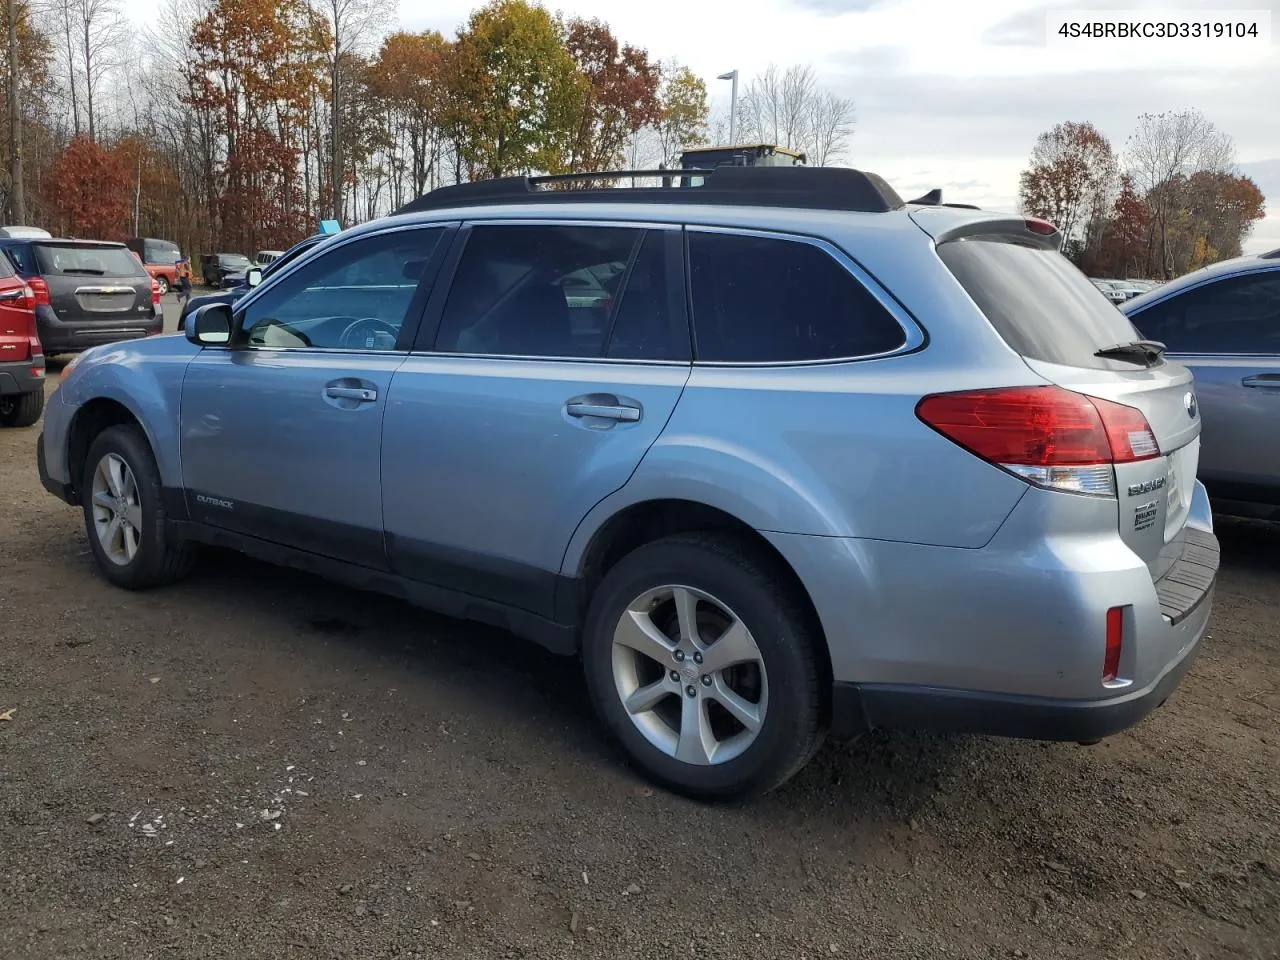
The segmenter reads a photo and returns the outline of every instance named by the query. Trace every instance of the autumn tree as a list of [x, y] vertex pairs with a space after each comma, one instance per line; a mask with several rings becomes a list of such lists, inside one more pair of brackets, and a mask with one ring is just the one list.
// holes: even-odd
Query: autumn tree
[[82, 135], [72, 139], [55, 164], [44, 187], [60, 232], [68, 236], [96, 239], [121, 239], [125, 235], [130, 211], [130, 173], [121, 157]]
[[569, 150], [561, 165], [572, 172], [609, 170], [622, 166], [625, 144], [644, 126], [657, 123], [660, 117], [659, 89], [660, 73], [658, 64], [651, 62], [646, 51], [628, 44], [620, 44], [607, 25], [598, 20], [574, 19], [565, 26], [566, 46], [585, 84]]
[[454, 62], [451, 119], [459, 127], [459, 156], [476, 174], [493, 177], [556, 168], [569, 151], [582, 110], [586, 85], [565, 45], [559, 24], [543, 7], [520, 0], [495, 0], [472, 14], [466, 27], [459, 32]]
[[1020, 174], [1019, 198], [1022, 211], [1027, 215], [1041, 217], [1055, 223], [1065, 239], [1070, 253], [1078, 250], [1086, 228], [1095, 217], [1105, 216], [1117, 176], [1116, 161], [1109, 141], [1090, 123], [1065, 122], [1039, 134], [1032, 152], [1029, 167]]
[[1153, 271], [1164, 278], [1174, 273], [1172, 243], [1176, 219], [1187, 204], [1186, 190], [1192, 175], [1198, 171], [1224, 171], [1230, 166], [1234, 153], [1234, 143], [1198, 110], [1186, 110], [1143, 115], [1139, 118], [1138, 128], [1129, 140], [1126, 152], [1126, 169], [1133, 177], [1137, 189], [1144, 195], [1151, 213]]
[[705, 82], [686, 67], [673, 61], [663, 66], [658, 94], [658, 115], [654, 124], [660, 163], [668, 167], [678, 166], [680, 153], [687, 148], [706, 143], [709, 109]]
[[425, 192], [438, 176], [445, 147], [448, 98], [450, 94], [447, 71], [451, 63], [452, 45], [437, 31], [417, 33], [398, 32], [387, 36], [366, 71], [366, 80], [370, 93], [381, 108], [381, 121], [389, 141], [392, 206], [396, 207]]
[[307, 124], [312, 95], [323, 75], [330, 40], [326, 22], [300, 0], [260, 0], [251, 4], [238, 0], [218, 0], [192, 31], [193, 58], [186, 70], [188, 89], [183, 99], [195, 110], [207, 114], [222, 145], [221, 160], [211, 174], [217, 181], [210, 185], [210, 202], [217, 204], [222, 240], [249, 250], [264, 244], [283, 245], [303, 233], [309, 218], [305, 193], [299, 185], [300, 132]]
[[[16, 63], [18, 69], [0, 71], [0, 92], [6, 105], [10, 107], [10, 122], [0, 128], [0, 146], [9, 160], [8, 179], [3, 181], [0, 208], [10, 212], [11, 222], [24, 222], [28, 219], [25, 199], [20, 216], [14, 198], [14, 183], [24, 186], [28, 171], [22, 160], [26, 152], [22, 146], [26, 127], [34, 118], [28, 115], [33, 109], [38, 114], [40, 104], [48, 99], [49, 77], [52, 61], [52, 46], [48, 37], [34, 22], [27, 2], [0, 3], [0, 30], [7, 36], [11, 27], [13, 32], [11, 64]], [[15, 95], [11, 95], [11, 77], [17, 79]]]

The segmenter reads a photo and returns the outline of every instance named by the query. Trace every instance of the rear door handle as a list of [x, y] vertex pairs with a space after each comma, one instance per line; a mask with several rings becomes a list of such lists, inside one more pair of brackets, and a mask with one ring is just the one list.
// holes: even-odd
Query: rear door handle
[[1280, 374], [1258, 374], [1243, 378], [1241, 382], [1244, 387], [1280, 389]]
[[374, 402], [377, 398], [377, 391], [371, 388], [338, 386], [326, 386], [325, 395], [330, 398], [339, 399], [350, 399], [365, 402]]
[[566, 412], [571, 416], [579, 418], [586, 417], [594, 417], [624, 422], [639, 422], [641, 415], [641, 410], [637, 407], [621, 404], [609, 404], [575, 401], [566, 404]]

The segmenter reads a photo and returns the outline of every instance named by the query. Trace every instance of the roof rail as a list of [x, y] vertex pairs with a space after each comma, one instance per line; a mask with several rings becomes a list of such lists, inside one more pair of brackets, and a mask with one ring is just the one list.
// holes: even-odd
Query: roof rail
[[[522, 176], [491, 179], [440, 187], [397, 209], [395, 215], [473, 205], [550, 202], [593, 203], [658, 203], [784, 207], [861, 212], [886, 212], [903, 207], [903, 201], [888, 183], [875, 174], [846, 168], [784, 167], [723, 167], [712, 169], [673, 169], [596, 172], [532, 177]], [[659, 177], [666, 186], [601, 187], [600, 183]], [[579, 183], [579, 189], [565, 189]]]
[[1280, 248], [1278, 248], [1259, 255], [1261, 259], [1280, 259]]

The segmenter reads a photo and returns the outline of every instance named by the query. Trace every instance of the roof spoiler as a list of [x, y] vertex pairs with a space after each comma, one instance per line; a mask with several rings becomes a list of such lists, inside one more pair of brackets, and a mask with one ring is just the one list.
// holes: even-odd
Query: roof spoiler
[[953, 208], [974, 209], [974, 210], [981, 209], [975, 205], [960, 203], [944, 203], [942, 200], [942, 190], [939, 188], [934, 188], [922, 196], [908, 202], [909, 205], [940, 206]]

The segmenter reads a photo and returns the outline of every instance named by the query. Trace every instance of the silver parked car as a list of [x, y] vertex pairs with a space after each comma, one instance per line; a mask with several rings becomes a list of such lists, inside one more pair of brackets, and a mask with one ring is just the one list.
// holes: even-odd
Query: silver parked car
[[1164, 343], [1169, 354], [1195, 373], [1199, 406], [1205, 429], [1199, 472], [1216, 510], [1223, 513], [1280, 520], [1280, 257], [1280, 249], [1266, 254], [1235, 258], [1189, 273], [1123, 305], [1123, 310], [1145, 337]]
[[186, 317], [184, 333], [91, 351], [67, 369], [47, 411], [38, 459], [45, 488], [82, 509], [96, 562], [108, 580], [131, 590], [175, 581], [188, 572], [196, 545], [213, 543], [511, 630], [566, 656], [566, 684], [581, 675], [602, 721], [629, 758], [656, 781], [699, 798], [758, 793], [781, 784], [806, 763], [829, 731], [845, 738], [875, 727], [912, 727], [1088, 742], [1131, 726], [1166, 700], [1194, 660], [1206, 627], [1218, 562], [1207, 498], [1196, 478], [1200, 432], [1190, 372], [1162, 358], [1060, 253], [1060, 233], [1045, 221], [902, 200], [881, 178], [854, 170], [724, 167], [694, 186], [546, 191], [522, 177], [440, 188], [391, 217], [349, 229], [277, 271], [233, 304], [209, 303]]

